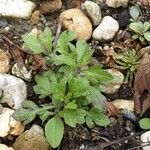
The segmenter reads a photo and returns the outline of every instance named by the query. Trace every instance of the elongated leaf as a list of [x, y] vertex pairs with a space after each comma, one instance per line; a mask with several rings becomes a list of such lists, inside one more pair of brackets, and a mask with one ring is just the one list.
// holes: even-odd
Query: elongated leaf
[[64, 125], [61, 119], [57, 116], [54, 117], [48, 121], [45, 127], [45, 135], [48, 142], [53, 148], [57, 148], [60, 144], [63, 137], [64, 131]]
[[144, 26], [142, 22], [134, 22], [136, 23], [132, 23], [129, 25], [130, 29], [132, 29], [135, 33], [139, 33], [141, 36], [143, 34]]
[[66, 55], [58, 55], [53, 58], [54, 62], [54, 64], [59, 65], [64, 65], [64, 64], [72, 67], [76, 65], [75, 61], [70, 54]]
[[149, 22], [145, 22], [144, 25], [144, 31], [142, 32], [147, 32], [145, 31], [149, 30], [150, 26], [150, 23]]
[[108, 73], [108, 72], [103, 69], [101, 69], [99, 65], [94, 65], [96, 66], [93, 66], [89, 68], [85, 71], [84, 72], [85, 76], [88, 76], [86, 77], [97, 79], [99, 81], [107, 81], [113, 79], [112, 75]]
[[148, 41], [150, 41], [150, 31], [148, 31], [144, 33], [144, 38]]
[[41, 42], [46, 50], [49, 52], [51, 52], [52, 48], [52, 44], [53, 38], [52, 33], [49, 27], [46, 27], [43, 33], [40, 37]]
[[67, 124], [72, 127], [76, 127], [77, 124], [83, 124], [85, 122], [85, 118], [84, 118], [86, 114], [85, 110], [79, 109], [75, 110], [71, 109], [67, 109], [63, 110], [60, 114], [64, 119], [66, 124]]
[[130, 13], [131, 17], [135, 19], [136, 21], [138, 19], [139, 15], [139, 10], [136, 6], [132, 6], [130, 9]]
[[29, 35], [23, 35], [22, 37], [24, 42], [24, 46], [30, 50], [32, 51], [30, 52], [33, 52], [35, 54], [39, 54], [43, 52], [44, 52], [44, 48], [40, 41], [37, 37]]

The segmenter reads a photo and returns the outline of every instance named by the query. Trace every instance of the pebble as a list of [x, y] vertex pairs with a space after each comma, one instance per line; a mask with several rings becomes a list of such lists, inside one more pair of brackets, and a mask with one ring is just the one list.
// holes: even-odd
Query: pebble
[[0, 115], [0, 137], [5, 137], [10, 134], [13, 135], [19, 135], [24, 131], [25, 127], [26, 126], [22, 125], [20, 121], [17, 121], [13, 118], [11, 116], [14, 112], [14, 110], [7, 108], [3, 108], [2, 113]]
[[23, 66], [19, 67], [18, 64], [14, 64], [14, 66], [12, 68], [12, 74], [23, 79], [27, 81], [31, 81], [32, 77], [32, 70], [28, 71], [25, 66]]
[[134, 101], [132, 100], [121, 99], [117, 99], [113, 101], [112, 100], [112, 104], [118, 109], [124, 109], [128, 110], [132, 112], [134, 111]]
[[77, 40], [81, 39], [83, 40], [87, 40], [91, 38], [92, 32], [92, 25], [90, 21], [87, 17], [88, 16], [84, 15], [80, 9], [70, 9], [65, 11], [60, 14], [60, 19], [62, 23], [62, 26], [66, 29], [70, 31], [74, 31], [77, 35]]
[[99, 6], [95, 3], [91, 1], [84, 1], [86, 2], [82, 4], [83, 10], [86, 10], [87, 14], [91, 20], [94, 26], [98, 26], [100, 24], [101, 20], [101, 11]]
[[46, 138], [42, 135], [41, 135], [41, 131], [39, 131], [40, 133], [38, 133], [38, 129], [36, 132], [35, 131], [34, 133], [32, 128], [29, 130], [27, 130], [18, 137], [15, 142], [13, 146], [14, 149], [17, 150], [51, 150], [51, 147], [50, 149], [48, 142], [47, 144]]
[[7, 103], [10, 107], [14, 109], [18, 109], [21, 108], [22, 105], [21, 104], [25, 99], [26, 101], [27, 95], [27, 86], [23, 80], [21, 79], [8, 74], [0, 74], [0, 88], [3, 92], [2, 97], [0, 101], [2, 103]]
[[0, 144], [0, 150], [14, 150], [12, 147], [8, 147], [8, 146], [4, 144]]
[[124, 75], [119, 71], [115, 69], [107, 69], [108, 72], [112, 75], [114, 79], [109, 83], [106, 85], [105, 86], [106, 90], [105, 88], [105, 93], [108, 94], [112, 94], [116, 92], [117, 92], [117, 91], [121, 86], [123, 83], [124, 79]]
[[[141, 135], [141, 140], [142, 144], [141, 145], [143, 150], [150, 150], [150, 145], [148, 145], [150, 142], [150, 131], [148, 131], [144, 133]], [[146, 146], [147, 145], [149, 146]]]
[[6, 53], [4, 51], [0, 50], [0, 73], [8, 73], [8, 72], [10, 68], [10, 60]]
[[0, 15], [10, 17], [25, 18], [29, 18], [31, 16], [32, 12], [36, 5], [32, 2], [27, 0], [0, 0]]
[[52, 13], [60, 9], [61, 9], [62, 5], [62, 4], [61, 0], [52, 0], [48, 1], [44, 1], [40, 6], [40, 10], [41, 14], [45, 14]]
[[127, 6], [129, 0], [106, 0], [106, 4], [110, 7], [114, 8], [123, 7]]
[[92, 36], [94, 37], [92, 38], [101, 42], [109, 41], [113, 39], [115, 35], [118, 31], [119, 29], [119, 25], [117, 21], [113, 18], [110, 16], [105, 16], [100, 24], [94, 31]]

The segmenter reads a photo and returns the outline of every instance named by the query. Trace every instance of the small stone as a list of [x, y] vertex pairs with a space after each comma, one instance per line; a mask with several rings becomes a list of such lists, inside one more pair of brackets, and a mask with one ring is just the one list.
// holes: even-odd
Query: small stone
[[44, 137], [44, 131], [42, 127], [38, 125], [34, 124], [30, 129], [30, 132], [31, 130], [34, 134], [35, 133], [39, 135], [43, 135]]
[[94, 2], [100, 6], [104, 5], [105, 4], [105, 0], [93, 0], [93, 2]]
[[83, 40], [87, 40], [91, 38], [92, 32], [92, 25], [90, 21], [86, 16], [87, 15], [84, 15], [80, 9], [70, 9], [65, 11], [60, 14], [60, 19], [62, 23], [62, 26], [66, 29], [70, 31], [74, 31], [77, 35], [77, 40], [81, 39]]
[[18, 64], [15, 64], [12, 68], [12, 74], [23, 79], [27, 81], [31, 81], [32, 77], [32, 70], [28, 71], [25, 66], [23, 66], [19, 67]]
[[106, 4], [110, 7], [114, 8], [123, 7], [127, 6], [129, 0], [106, 0]]
[[0, 15], [10, 17], [25, 18], [29, 18], [32, 12], [35, 7], [35, 4], [33, 2], [26, 0], [0, 0]]
[[1, 50], [0, 51], [0, 73], [8, 73], [8, 72], [10, 68], [10, 62], [9, 58], [6, 53]]
[[40, 6], [40, 10], [41, 14], [45, 14], [52, 13], [60, 9], [61, 9], [62, 5], [62, 4], [61, 0], [52, 0], [48, 1], [44, 1]]
[[93, 39], [97, 40], [101, 42], [109, 41], [113, 39], [116, 33], [116, 31], [117, 33], [119, 29], [119, 25], [117, 21], [111, 17], [109, 16], [105, 16], [107, 17], [104, 17], [100, 25], [94, 30], [93, 35]]
[[82, 7], [83, 5], [83, 9], [85, 9], [88, 15], [93, 23], [94, 26], [96, 26], [100, 24], [101, 20], [101, 11], [99, 6], [95, 3], [91, 1], [85, 1], [85, 3], [83, 3]]
[[[141, 135], [141, 143], [142, 141], [141, 145], [142, 149], [145, 150], [150, 150], [150, 145], [148, 145], [150, 142], [150, 131], [148, 131], [144, 133]], [[147, 146], [146, 147], [146, 145], [147, 145]]]
[[134, 101], [132, 100], [119, 99], [115, 99], [117, 100], [112, 101], [112, 104], [118, 109], [125, 109], [133, 112], [134, 110]]
[[0, 88], [3, 92], [2, 97], [0, 100], [1, 103], [7, 103], [11, 108], [16, 109], [17, 109], [21, 108], [22, 104], [21, 104], [25, 99], [26, 101], [27, 95], [27, 86], [23, 80], [19, 78], [15, 77], [11, 75], [5, 74], [0, 74]]
[[32, 14], [31, 19], [31, 23], [34, 24], [38, 24], [40, 17], [40, 11], [39, 10], [35, 10]]
[[108, 69], [107, 71], [112, 75], [114, 79], [112, 79], [112, 81], [106, 85], [105, 84], [106, 91], [105, 89], [105, 93], [110, 94], [114, 94], [112, 93], [118, 92], [116, 91], [120, 88], [123, 83], [124, 79], [124, 75], [119, 71], [115, 69]]
[[8, 146], [4, 144], [0, 144], [0, 150], [14, 150], [12, 147], [8, 147]]
[[51, 148], [49, 148], [49, 144], [47, 142], [45, 137], [37, 132], [33, 132], [33, 130], [31, 129], [29, 130], [27, 130], [18, 137], [15, 142], [13, 146], [14, 149], [17, 150], [51, 150]]
[[0, 137], [5, 137], [9, 134], [14, 135], [18, 135], [22, 133], [24, 131], [25, 127], [26, 126], [22, 125], [20, 121], [17, 121], [10, 116], [14, 113], [14, 110], [7, 108], [3, 108], [2, 113], [0, 115]]

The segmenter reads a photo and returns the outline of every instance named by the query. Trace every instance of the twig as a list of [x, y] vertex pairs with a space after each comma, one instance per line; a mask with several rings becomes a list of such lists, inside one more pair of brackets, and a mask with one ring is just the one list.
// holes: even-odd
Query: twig
[[58, 25], [55, 37], [54, 39], [53, 46], [55, 49], [59, 36], [60, 36], [62, 25], [60, 20], [58, 23]]

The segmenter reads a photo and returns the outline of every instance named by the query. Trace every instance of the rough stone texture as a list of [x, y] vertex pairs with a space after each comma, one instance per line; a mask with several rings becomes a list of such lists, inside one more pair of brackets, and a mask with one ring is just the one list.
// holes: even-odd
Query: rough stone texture
[[150, 150], [150, 145], [146, 146], [143, 145], [147, 145], [150, 141], [150, 131], [149, 131], [145, 132], [145, 133], [141, 135], [141, 140], [142, 144], [141, 145], [143, 150]]
[[96, 3], [89, 1], [85, 1], [85, 4], [84, 2], [82, 6], [83, 8], [84, 9], [85, 9], [87, 13], [87, 14], [93, 23], [94, 26], [96, 26], [100, 24], [101, 20], [101, 12], [100, 8]]
[[106, 89], [105, 93], [110, 94], [114, 93], [120, 88], [123, 83], [124, 79], [124, 75], [119, 71], [115, 69], [108, 69], [107, 71], [115, 78], [110, 82], [112, 83], [107, 83], [109, 84], [105, 85]]
[[15, 150], [11, 147], [9, 147], [4, 144], [0, 144], [0, 150]]
[[106, 0], [106, 4], [110, 7], [115, 8], [117, 8], [122, 6], [123, 7], [127, 6], [129, 0]]
[[53, 13], [54, 12], [60, 9], [61, 9], [62, 5], [62, 4], [61, 0], [52, 0], [48, 1], [44, 1], [40, 6], [40, 12], [43, 14]]
[[8, 72], [10, 68], [10, 67], [9, 61], [10, 63], [9, 58], [6, 54], [6, 53], [1, 50], [0, 51], [0, 73], [8, 73]]
[[24, 128], [24, 124], [23, 126], [20, 121], [17, 121], [10, 116], [14, 113], [14, 110], [7, 108], [3, 108], [2, 113], [0, 115], [0, 137], [4, 137], [8, 135], [9, 134], [15, 135], [19, 135], [23, 132], [25, 127]]
[[119, 25], [117, 21], [111, 17], [109, 16], [105, 16], [102, 21], [100, 25], [94, 30], [93, 34], [93, 38], [101, 42], [109, 41], [112, 40], [116, 33], [116, 31], [117, 33], [119, 29]]
[[80, 9], [70, 9], [65, 11], [60, 14], [60, 19], [62, 23], [62, 26], [66, 29], [70, 31], [74, 31], [77, 35], [77, 39], [80, 39], [87, 40], [91, 38], [92, 30], [92, 25], [90, 21], [86, 16], [87, 15], [84, 15]]
[[33, 2], [26, 0], [0, 0], [0, 15], [5, 16], [12, 17], [25, 18], [29, 18], [34, 8], [35, 8], [35, 4]]
[[18, 137], [15, 142], [13, 146], [14, 149], [17, 150], [51, 150], [48, 143], [47, 142], [44, 136], [37, 132], [33, 132], [33, 130], [31, 129], [29, 130], [27, 130]]
[[127, 109], [125, 110], [132, 111], [133, 113], [134, 109], [134, 101], [132, 100], [119, 99], [115, 99], [117, 100], [112, 101], [112, 104], [118, 109]]
[[23, 80], [19, 78], [15, 77], [11, 75], [5, 74], [0, 74], [0, 88], [3, 92], [2, 97], [0, 100], [1, 103], [5, 103], [4, 102], [8, 104], [8, 105], [14, 109], [17, 109], [21, 108], [21, 104], [25, 99], [26, 101], [27, 93], [27, 86]]

